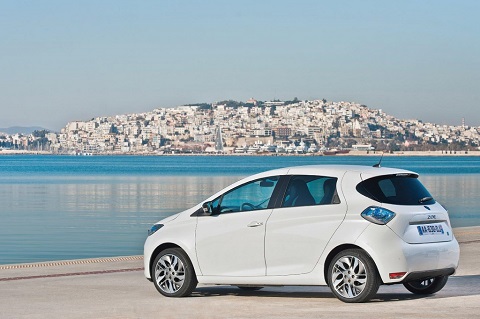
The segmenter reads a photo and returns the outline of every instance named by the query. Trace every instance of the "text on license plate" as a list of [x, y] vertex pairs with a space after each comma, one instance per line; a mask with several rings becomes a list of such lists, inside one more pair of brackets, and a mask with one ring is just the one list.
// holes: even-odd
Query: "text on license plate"
[[444, 231], [442, 225], [420, 225], [416, 227], [420, 236], [427, 235], [433, 235], [440, 234], [444, 234]]

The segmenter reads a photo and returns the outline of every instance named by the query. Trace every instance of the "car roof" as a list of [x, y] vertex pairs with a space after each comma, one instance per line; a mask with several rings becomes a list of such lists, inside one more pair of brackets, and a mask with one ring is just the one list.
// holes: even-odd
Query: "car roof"
[[306, 165], [304, 166], [295, 166], [282, 168], [266, 171], [246, 177], [238, 181], [210, 196], [208, 200], [212, 200], [226, 191], [227, 191], [241, 185], [246, 182], [270, 176], [293, 175], [313, 175], [337, 177], [343, 176], [345, 172], [349, 171], [356, 172], [360, 174], [368, 176], [368, 178], [385, 175], [402, 174], [406, 174], [418, 176], [418, 174], [414, 172], [395, 168], [377, 167], [357, 165]]
[[340, 176], [349, 171], [357, 172], [363, 174], [365, 174], [371, 177], [396, 174], [406, 174], [419, 176], [414, 172], [402, 169], [383, 167], [376, 167], [360, 165], [306, 165], [304, 166], [294, 166], [281, 169], [272, 170], [257, 174], [250, 177], [260, 178], [265, 176], [297, 174], [329, 176]]

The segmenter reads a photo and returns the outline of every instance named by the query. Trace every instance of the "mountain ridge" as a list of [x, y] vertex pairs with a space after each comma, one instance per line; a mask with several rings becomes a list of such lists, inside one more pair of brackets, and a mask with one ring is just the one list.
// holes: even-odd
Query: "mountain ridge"
[[0, 128], [0, 132], [6, 133], [10, 135], [17, 134], [30, 134], [35, 131], [39, 131], [44, 130], [52, 131], [39, 126], [12, 126], [10, 127], [4, 128]]

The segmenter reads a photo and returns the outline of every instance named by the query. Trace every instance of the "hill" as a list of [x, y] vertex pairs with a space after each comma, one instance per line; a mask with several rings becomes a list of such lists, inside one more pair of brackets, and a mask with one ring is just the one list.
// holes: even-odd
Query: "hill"
[[17, 134], [23, 134], [27, 135], [30, 134], [35, 131], [39, 131], [46, 130], [46, 129], [41, 127], [35, 126], [28, 127], [18, 126], [11, 126], [13, 127], [4, 128], [0, 128], [0, 132], [6, 133], [10, 135]]

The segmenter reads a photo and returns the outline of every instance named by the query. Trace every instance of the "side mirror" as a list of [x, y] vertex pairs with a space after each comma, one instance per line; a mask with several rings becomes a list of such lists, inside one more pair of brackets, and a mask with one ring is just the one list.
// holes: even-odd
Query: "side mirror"
[[203, 213], [206, 215], [212, 215], [213, 213], [213, 209], [212, 202], [206, 202], [202, 204]]

